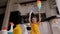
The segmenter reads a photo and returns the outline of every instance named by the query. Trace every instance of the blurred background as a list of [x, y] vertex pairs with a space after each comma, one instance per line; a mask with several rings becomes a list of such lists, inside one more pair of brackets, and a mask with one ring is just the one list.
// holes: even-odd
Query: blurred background
[[[3, 24], [3, 21], [5, 18], [6, 22], [8, 22], [8, 24], [9, 24], [9, 22], [13, 22], [16, 25], [17, 23], [20, 23], [22, 25], [22, 24], [25, 24], [26, 25], [26, 29], [28, 30], [28, 33], [30, 31], [30, 23], [29, 23], [29, 19], [28, 18], [29, 18], [29, 13], [31, 11], [31, 8], [34, 8], [34, 10], [33, 10], [34, 12], [32, 14], [33, 17], [35, 15], [37, 18], [39, 22], [39, 15], [38, 14], [39, 13], [37, 8], [37, 5], [36, 5], [36, 0], [11, 0], [11, 2], [9, 2], [10, 0], [0, 0], [0, 31], [2, 28], [3, 25], [7, 23], [5, 23]], [[60, 34], [60, 0], [41, 0], [42, 3], [42, 6], [40, 10], [40, 14], [41, 14], [41, 22], [42, 24], [41, 23], [40, 30], [41, 30], [41, 34]], [[8, 25], [8, 30], [10, 30], [10, 25]], [[6, 15], [9, 16], [9, 18], [6, 17]], [[8, 13], [10, 13], [9, 15]], [[10, 8], [10, 9], [7, 9]], [[15, 28], [15, 25], [14, 28]], [[9, 4], [10, 3], [10, 5]], [[9, 11], [11, 11], [9, 12]], [[8, 15], [7, 14], [8, 14]], [[10, 16], [9, 16], [10, 15]], [[7, 19], [7, 20], [6, 20]], [[9, 19], [9, 20], [8, 19]], [[8, 21], [7, 20], [8, 20]]]

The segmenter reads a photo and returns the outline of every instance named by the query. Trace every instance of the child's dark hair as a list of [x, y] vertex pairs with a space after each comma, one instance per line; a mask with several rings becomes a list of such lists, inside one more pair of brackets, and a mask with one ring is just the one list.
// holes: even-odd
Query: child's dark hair
[[33, 12], [31, 15], [31, 21], [32, 23], [32, 18], [36, 18], [38, 23], [39, 20], [37, 19], [40, 17], [36, 16]]

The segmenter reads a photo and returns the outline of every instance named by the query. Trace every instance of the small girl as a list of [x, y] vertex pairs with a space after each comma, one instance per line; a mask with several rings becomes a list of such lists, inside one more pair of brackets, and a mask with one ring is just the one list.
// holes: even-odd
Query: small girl
[[38, 21], [37, 23], [37, 18], [36, 17], [32, 17], [31, 22], [30, 20], [30, 16], [29, 18], [31, 29], [31, 30], [30, 34], [40, 34], [39, 27], [40, 23]]

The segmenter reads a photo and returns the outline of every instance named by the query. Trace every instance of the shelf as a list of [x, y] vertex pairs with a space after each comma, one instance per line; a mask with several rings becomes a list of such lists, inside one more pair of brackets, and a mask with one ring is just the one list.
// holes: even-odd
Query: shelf
[[55, 19], [56, 17], [57, 16], [53, 16], [46, 18], [43, 20], [42, 21], [42, 22], [52, 20], [50, 19]]

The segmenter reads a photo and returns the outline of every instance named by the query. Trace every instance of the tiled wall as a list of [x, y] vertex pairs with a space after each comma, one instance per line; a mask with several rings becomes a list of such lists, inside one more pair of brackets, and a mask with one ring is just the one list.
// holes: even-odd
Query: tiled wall
[[[19, 10], [20, 11], [22, 15], [24, 15], [30, 12], [32, 10], [30, 10], [32, 6], [34, 9], [34, 13], [38, 13], [38, 8], [37, 10], [36, 2], [32, 4], [34, 5], [33, 7], [31, 2], [31, 4], [27, 4], [26, 6], [20, 5], [22, 6], [18, 7], [18, 4], [14, 4], [10, 7], [12, 12], [13, 11]], [[40, 12], [41, 13], [46, 13], [46, 17], [54, 16], [57, 15], [55, 8], [51, 9], [53, 8], [50, 8], [50, 6], [48, 2], [49, 1], [44, 1], [42, 2], [42, 6]], [[1, 12], [4, 12], [4, 10], [2, 9], [0, 9]], [[19, 8], [19, 9], [18, 10], [18, 8]]]
[[[50, 6], [48, 2], [47, 1], [43, 1], [42, 3], [42, 7], [41, 8], [40, 13], [46, 13], [46, 17], [49, 17], [57, 15], [56, 10], [55, 8], [50, 8]], [[34, 9], [34, 13], [38, 13], [38, 9], [37, 8], [36, 3], [33, 3], [34, 6], [30, 5], [32, 4], [28, 4], [25, 6], [21, 5], [19, 8], [19, 12], [20, 11], [22, 15], [24, 15], [30, 12], [32, 10], [30, 10], [32, 6]], [[12, 5], [11, 10], [11, 11], [18, 10], [18, 5], [16, 4], [17, 5]], [[15, 6], [16, 6], [16, 7], [15, 8]]]

